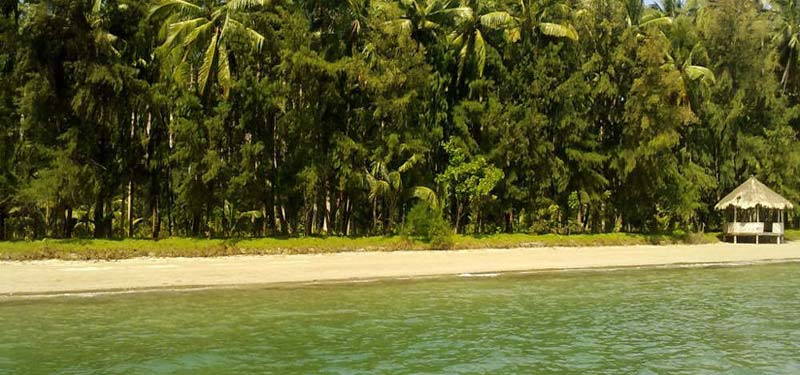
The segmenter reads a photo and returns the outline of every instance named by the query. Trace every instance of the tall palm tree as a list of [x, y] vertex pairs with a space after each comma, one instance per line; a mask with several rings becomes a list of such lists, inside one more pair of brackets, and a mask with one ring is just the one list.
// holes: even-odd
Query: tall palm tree
[[626, 15], [628, 26], [638, 29], [651, 25], [666, 25], [672, 23], [672, 17], [663, 14], [658, 7], [649, 7], [645, 6], [644, 0], [625, 0], [624, 5], [627, 15]]
[[[566, 38], [575, 41], [579, 39], [577, 32], [571, 24], [566, 22], [558, 23], [554, 21], [569, 14], [570, 10], [568, 6], [559, 0], [518, 0], [512, 7], [516, 25], [508, 30], [507, 34], [511, 41], [524, 40], [532, 40], [539, 34], [560, 38]], [[502, 21], [502, 18], [497, 18], [498, 21]]]
[[389, 230], [393, 228], [397, 208], [402, 199], [408, 199], [415, 198], [425, 202], [435, 208], [439, 208], [439, 202], [436, 193], [430, 188], [423, 186], [414, 186], [405, 190], [402, 179], [402, 174], [408, 171], [418, 162], [422, 160], [422, 155], [414, 154], [399, 167], [395, 170], [390, 170], [386, 162], [378, 161], [372, 164], [372, 168], [365, 174], [367, 185], [369, 189], [369, 197], [373, 202], [373, 220], [377, 223], [377, 212], [378, 202], [382, 199], [385, 203]]
[[680, 94], [677, 105], [688, 104], [691, 108], [692, 104], [690, 86], [690, 82], [698, 81], [707, 85], [715, 82], [715, 75], [710, 69], [704, 66], [693, 64], [693, 55], [702, 48], [697, 44], [688, 55], [684, 58], [674, 51], [666, 54], [667, 62], [661, 67], [668, 70], [677, 70], [680, 74], [678, 83], [680, 87]]
[[487, 31], [501, 29], [505, 31], [508, 40], [512, 42], [532, 40], [539, 34], [560, 38], [566, 38], [574, 41], [578, 39], [578, 34], [570, 23], [556, 23], [551, 21], [556, 18], [560, 18], [569, 13], [569, 7], [558, 0], [520, 0], [511, 7], [515, 10], [510, 12], [505, 10], [489, 11], [480, 5], [480, 0], [465, 0], [463, 4], [468, 10], [463, 13], [457, 29], [450, 35], [450, 41], [457, 50], [458, 72], [459, 79], [463, 74], [466, 63], [471, 59], [475, 61], [478, 77], [482, 76], [485, 64], [487, 49], [492, 47], [486, 43], [484, 35]]
[[467, 0], [463, 3], [465, 10], [460, 15], [456, 29], [448, 37], [448, 41], [455, 50], [458, 64], [458, 73], [457, 78], [460, 80], [469, 61], [474, 61], [477, 76], [482, 78], [485, 65], [487, 49], [492, 47], [486, 41], [484, 34], [491, 29], [503, 28], [511, 24], [513, 18], [507, 12], [487, 12], [481, 5], [479, 0]]
[[660, 2], [656, 2], [651, 4], [651, 8], [658, 10], [662, 14], [666, 16], [674, 18], [683, 13], [683, 10], [686, 3], [682, 0], [661, 0]]
[[386, 24], [394, 29], [409, 32], [413, 39], [419, 43], [423, 44], [434, 40], [437, 34], [446, 25], [452, 24], [458, 18], [467, 15], [471, 10], [470, 8], [461, 6], [456, 0], [400, 0], [400, 6], [404, 12], [403, 16], [395, 20], [390, 21]]
[[[266, 4], [267, 0], [197, 0], [197, 4], [186, 0], [162, 0], [150, 10], [150, 18], [163, 20], [167, 32], [165, 40], [158, 50], [164, 55], [177, 59], [180, 64], [189, 64], [199, 57], [200, 64], [199, 69], [191, 65], [192, 71], [197, 71], [196, 88], [201, 95], [205, 95], [210, 81], [215, 80], [222, 90], [223, 97], [227, 98], [232, 82], [230, 65], [229, 44], [233, 36], [241, 36], [250, 42], [254, 48], [260, 48], [264, 40], [264, 36], [236, 19], [242, 11]], [[193, 83], [195, 77], [189, 77], [188, 82]]]
[[797, 0], [774, 0], [773, 5], [777, 7], [779, 16], [777, 21], [777, 31], [774, 35], [773, 40], [776, 44], [780, 58], [780, 62], [783, 67], [783, 72], [781, 78], [781, 83], [785, 91], [787, 84], [791, 77], [793, 69], [800, 59], [800, 5]]

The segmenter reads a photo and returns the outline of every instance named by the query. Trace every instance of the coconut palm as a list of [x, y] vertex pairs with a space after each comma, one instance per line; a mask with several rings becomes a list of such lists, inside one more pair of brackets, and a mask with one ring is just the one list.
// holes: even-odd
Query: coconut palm
[[700, 51], [702, 51], [702, 47], [698, 44], [692, 50], [686, 58], [683, 58], [674, 51], [666, 54], [667, 62], [661, 67], [666, 70], [677, 70], [680, 74], [678, 83], [681, 91], [678, 100], [678, 105], [687, 104], [692, 105], [691, 101], [690, 82], [699, 82], [707, 85], [715, 82], [715, 75], [711, 70], [704, 66], [693, 64], [693, 56]]
[[442, 27], [453, 23], [457, 18], [466, 16], [472, 9], [460, 6], [458, 2], [454, 0], [400, 0], [400, 5], [404, 13], [402, 17], [388, 22], [387, 25], [394, 30], [409, 32], [413, 39], [419, 43], [425, 43], [434, 40], [437, 32], [441, 31]]
[[774, 36], [773, 39], [777, 46], [780, 60], [783, 70], [781, 77], [781, 83], [785, 91], [787, 84], [791, 77], [792, 71], [800, 58], [800, 6], [797, 0], [774, 0], [773, 5], [777, 7], [779, 16], [777, 20], [777, 31]]
[[566, 5], [555, 0], [520, 0], [516, 3], [516, 7], [512, 12], [506, 11], [490, 11], [480, 6], [480, 2], [476, 0], [465, 0], [463, 4], [467, 11], [461, 12], [461, 19], [456, 30], [450, 36], [450, 42], [457, 49], [458, 75], [460, 79], [468, 61], [474, 59], [478, 77], [482, 76], [485, 64], [487, 49], [492, 47], [486, 41], [484, 34], [490, 30], [504, 30], [509, 41], [532, 40], [539, 34], [560, 38], [566, 38], [572, 40], [578, 40], [578, 35], [573, 26], [567, 22], [562, 24], [551, 22], [553, 18], [569, 13], [569, 9]]
[[[511, 41], [526, 40], [533, 40], [538, 34], [560, 38], [566, 38], [575, 41], [579, 38], [577, 32], [571, 24], [567, 23], [557, 23], [555, 20], [569, 14], [570, 10], [568, 6], [559, 0], [518, 0], [513, 6], [513, 20], [516, 24], [515, 27], [508, 28], [507, 35]], [[498, 15], [494, 17], [497, 22], [505, 22], [505, 16]]]
[[456, 52], [456, 60], [458, 64], [458, 80], [462, 78], [465, 68], [469, 61], [474, 61], [477, 76], [482, 77], [485, 65], [487, 49], [492, 47], [486, 41], [484, 34], [491, 29], [503, 28], [511, 24], [513, 19], [507, 12], [485, 12], [485, 8], [480, 6], [479, 0], [468, 0], [463, 3], [466, 10], [460, 14], [459, 21], [456, 28], [448, 37], [448, 41]]
[[406, 189], [403, 187], [402, 174], [411, 169], [418, 161], [422, 160], [422, 155], [414, 154], [395, 170], [390, 170], [386, 163], [381, 161], [374, 162], [371, 169], [365, 173], [366, 180], [369, 191], [369, 197], [373, 204], [373, 216], [375, 221], [377, 221], [377, 212], [378, 202], [382, 200], [385, 202], [389, 231], [393, 227], [397, 207], [402, 199], [410, 199], [415, 198], [423, 201], [435, 208], [439, 208], [439, 202], [436, 193], [430, 188], [423, 186], [416, 186]]
[[[231, 0], [227, 1], [211, 0], [197, 0], [197, 4], [184, 0], [163, 0], [151, 8], [150, 19], [163, 19], [166, 30], [166, 38], [157, 51], [164, 55], [176, 58], [183, 67], [175, 70], [183, 76], [178, 81], [193, 83], [201, 95], [205, 95], [210, 81], [215, 79], [222, 90], [223, 97], [227, 98], [232, 82], [229, 52], [229, 44], [232, 38], [238, 36], [247, 40], [256, 48], [261, 48], [264, 38], [261, 34], [236, 19], [240, 12], [266, 3], [266, 0]], [[195, 83], [193, 77], [185, 80], [186, 66], [187, 62], [197, 75]], [[199, 56], [200, 65], [198, 69], [190, 64]]]
[[661, 0], [660, 2], [656, 2], [651, 4], [651, 8], [658, 10], [662, 14], [666, 16], [674, 18], [683, 13], [685, 2], [681, 0]]
[[638, 29], [651, 25], [667, 25], [672, 23], [672, 18], [662, 13], [659, 7], [649, 7], [645, 6], [644, 0], [624, 0], [624, 5], [627, 15], [626, 15], [628, 26]]

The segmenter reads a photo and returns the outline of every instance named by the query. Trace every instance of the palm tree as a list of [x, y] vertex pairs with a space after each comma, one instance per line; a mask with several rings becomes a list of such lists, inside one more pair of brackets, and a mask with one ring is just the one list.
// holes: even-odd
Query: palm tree
[[666, 16], [674, 18], [683, 12], [684, 7], [685, 3], [683, 0], [661, 0], [660, 2], [652, 3], [651, 8], [658, 10], [662, 14]]
[[689, 87], [689, 82], [693, 82], [698, 81], [707, 85], [715, 82], [715, 75], [711, 70], [704, 66], [693, 64], [693, 55], [702, 48], [697, 44], [685, 59], [674, 51], [666, 54], [667, 62], [661, 67], [668, 70], [677, 70], [680, 74], [678, 83], [681, 90], [677, 105], [688, 104], [692, 107], [691, 93]]
[[792, 73], [792, 69], [800, 57], [800, 6], [796, 0], [776, 0], [772, 2], [778, 9], [779, 15], [778, 20], [777, 31], [774, 35], [773, 39], [777, 46], [781, 64], [783, 67], [781, 82], [784, 92]]
[[492, 47], [486, 42], [484, 35], [490, 29], [497, 29], [504, 28], [512, 22], [512, 18], [507, 12], [489, 12], [481, 14], [486, 8], [480, 7], [480, 0], [468, 0], [464, 2], [465, 11], [461, 13], [457, 27], [448, 37], [448, 41], [456, 52], [456, 60], [458, 64], [458, 72], [457, 79], [461, 79], [468, 61], [474, 61], [477, 77], [482, 77], [485, 65], [487, 49]]
[[[514, 15], [515, 27], [511, 28], [506, 32], [510, 41], [527, 40], [532, 40], [539, 34], [560, 38], [566, 38], [575, 41], [579, 39], [577, 32], [571, 24], [567, 23], [557, 23], [553, 20], [569, 14], [570, 10], [568, 6], [558, 0], [520, 0], [515, 4]], [[497, 18], [498, 21], [502, 21], [502, 18]]]
[[462, 17], [471, 12], [470, 8], [459, 6], [458, 2], [454, 0], [400, 0], [400, 5], [404, 13], [402, 17], [388, 22], [387, 25], [391, 28], [396, 30], [408, 32], [417, 43], [423, 44], [435, 40], [436, 34], [444, 26], [453, 23], [457, 18]]
[[573, 26], [568, 23], [559, 24], [550, 21], [555, 18], [569, 13], [569, 7], [557, 0], [519, 0], [513, 12], [503, 11], [486, 11], [480, 4], [479, 0], [466, 0], [464, 4], [468, 11], [462, 12], [461, 21], [457, 30], [450, 34], [450, 41], [458, 52], [456, 58], [458, 62], [458, 77], [461, 78], [467, 61], [474, 58], [478, 77], [482, 76], [485, 64], [487, 49], [492, 47], [486, 43], [484, 35], [488, 30], [504, 30], [508, 40], [512, 42], [532, 40], [539, 34], [560, 38], [566, 38], [574, 41], [578, 40], [578, 35]]
[[378, 203], [381, 199], [385, 202], [389, 231], [394, 225], [394, 221], [397, 208], [402, 199], [408, 199], [415, 198], [428, 203], [431, 207], [438, 208], [439, 204], [438, 198], [435, 192], [430, 188], [423, 186], [415, 186], [404, 190], [402, 178], [402, 174], [411, 169], [418, 161], [422, 160], [422, 155], [414, 154], [399, 167], [395, 170], [390, 170], [386, 163], [381, 161], [374, 162], [370, 171], [365, 172], [366, 181], [369, 191], [369, 197], [373, 204], [373, 221], [377, 224], [377, 211]]
[[629, 27], [640, 29], [650, 25], [666, 25], [672, 23], [672, 18], [663, 14], [658, 7], [646, 7], [643, 0], [625, 0], [624, 4], [627, 15], [627, 22]]
[[[198, 4], [183, 0], [163, 0], [150, 10], [150, 19], [165, 19], [166, 38], [158, 50], [165, 56], [177, 58], [180, 64], [186, 64], [200, 56], [200, 66], [197, 70], [196, 87], [200, 95], [205, 95], [210, 82], [214, 79], [222, 89], [223, 97], [227, 98], [232, 83], [229, 52], [229, 43], [234, 36], [240, 36], [246, 39], [256, 48], [260, 48], [265, 38], [261, 34], [236, 19], [240, 12], [266, 3], [266, 0], [231, 0], [223, 2], [216, 0], [198, 0]], [[194, 77], [190, 77], [189, 82], [194, 83]], [[179, 68], [177, 72], [186, 73]], [[195, 67], [190, 65], [194, 73]], [[185, 78], [178, 81], [187, 81]]]

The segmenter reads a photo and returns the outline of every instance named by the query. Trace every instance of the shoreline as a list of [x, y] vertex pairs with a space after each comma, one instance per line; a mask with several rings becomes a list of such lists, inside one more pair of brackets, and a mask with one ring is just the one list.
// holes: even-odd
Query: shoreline
[[41, 298], [76, 295], [121, 294], [155, 291], [184, 291], [225, 288], [260, 287], [296, 287], [321, 284], [358, 283], [391, 280], [433, 278], [455, 276], [480, 278], [511, 274], [523, 274], [568, 271], [611, 271], [619, 269], [734, 266], [790, 262], [800, 262], [800, 242], [781, 245], [755, 245], [749, 244], [661, 245], [587, 247], [551, 247], [438, 251], [402, 251], [291, 255], [235, 256], [211, 258], [140, 258], [106, 261], [69, 261], [53, 260], [0, 262], [0, 301], [11, 298]]

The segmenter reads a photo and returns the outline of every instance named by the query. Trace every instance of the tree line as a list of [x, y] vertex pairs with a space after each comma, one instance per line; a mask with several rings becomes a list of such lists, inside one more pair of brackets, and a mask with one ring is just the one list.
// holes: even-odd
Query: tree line
[[0, 0], [0, 239], [94, 237], [325, 235], [368, 235], [397, 233], [413, 204], [428, 205], [459, 233], [662, 231], [680, 229], [697, 231], [718, 228], [721, 220], [712, 205], [752, 174], [796, 203], [800, 202], [800, 7], [795, 0], [665, 0], [655, 5], [629, 0]]

